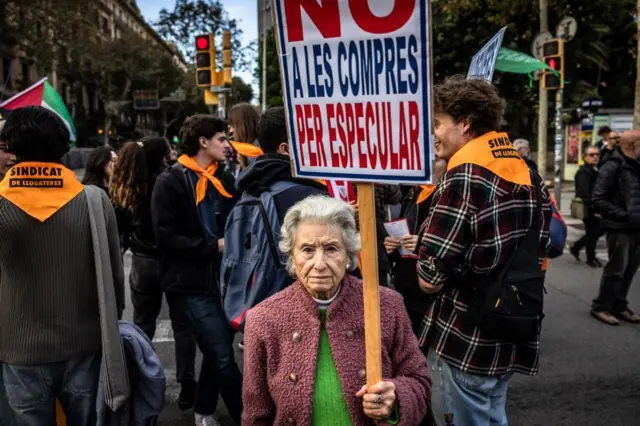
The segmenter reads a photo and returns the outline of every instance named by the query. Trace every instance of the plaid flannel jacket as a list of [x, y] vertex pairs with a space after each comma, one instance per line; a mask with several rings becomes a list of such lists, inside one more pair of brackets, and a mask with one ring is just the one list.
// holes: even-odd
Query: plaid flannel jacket
[[[511, 183], [482, 167], [474, 164], [463, 164], [447, 172], [434, 192], [429, 219], [424, 223], [418, 267], [418, 276], [432, 285], [445, 284], [426, 314], [419, 338], [421, 346], [431, 347], [449, 364], [463, 371], [475, 374], [494, 376], [515, 372], [533, 375], [538, 370], [539, 339], [520, 345], [489, 339], [475, 325], [466, 314], [474, 283], [508, 259], [531, 226], [537, 202], [536, 188]], [[546, 252], [551, 211], [548, 190], [543, 187], [543, 217], [539, 260], [541, 265]], [[447, 279], [449, 274], [454, 274], [458, 279]]]

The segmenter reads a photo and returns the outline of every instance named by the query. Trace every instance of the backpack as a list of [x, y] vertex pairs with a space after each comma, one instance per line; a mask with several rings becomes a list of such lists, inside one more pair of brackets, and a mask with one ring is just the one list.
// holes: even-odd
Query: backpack
[[221, 265], [219, 283], [223, 309], [227, 319], [234, 330], [243, 332], [247, 311], [257, 304], [293, 283], [293, 279], [286, 270], [286, 258], [279, 250], [277, 245], [280, 238], [281, 221], [278, 215], [274, 200], [274, 197], [291, 188], [300, 184], [288, 181], [278, 181], [272, 185], [257, 198], [245, 192], [232, 210], [227, 220], [224, 233], [225, 242]]
[[496, 269], [483, 278], [475, 288], [468, 309], [468, 313], [475, 324], [491, 338], [507, 342], [518, 343], [534, 340], [538, 336], [543, 316], [543, 299], [545, 274], [538, 261], [542, 220], [542, 202], [541, 181], [537, 174], [533, 174], [537, 195], [537, 205], [532, 226], [520, 243], [513, 254], [501, 267]]
[[549, 243], [547, 257], [550, 258], [556, 258], [562, 255], [566, 243], [567, 233], [567, 226], [562, 217], [557, 207], [555, 200], [552, 195], [551, 200], [552, 219], [551, 217], [549, 232]]

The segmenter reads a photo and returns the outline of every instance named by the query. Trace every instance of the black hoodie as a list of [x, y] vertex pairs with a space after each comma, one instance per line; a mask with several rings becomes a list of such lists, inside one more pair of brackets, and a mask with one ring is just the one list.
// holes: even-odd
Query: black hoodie
[[269, 186], [279, 181], [292, 181], [300, 184], [289, 189], [274, 197], [274, 201], [279, 218], [282, 220], [290, 207], [309, 196], [314, 195], [325, 195], [328, 193], [325, 185], [310, 179], [302, 179], [292, 177], [290, 159], [288, 156], [279, 154], [264, 154], [256, 159], [256, 161], [245, 169], [238, 178], [236, 186], [239, 191], [245, 191], [252, 195], [257, 197], [263, 192], [267, 190]]

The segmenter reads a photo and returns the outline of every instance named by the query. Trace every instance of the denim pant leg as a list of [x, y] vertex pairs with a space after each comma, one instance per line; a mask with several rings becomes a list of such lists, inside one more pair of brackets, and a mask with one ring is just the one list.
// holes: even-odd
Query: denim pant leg
[[132, 257], [132, 262], [129, 280], [132, 304], [134, 308], [134, 323], [152, 340], [156, 330], [156, 322], [162, 306], [162, 297], [163, 293], [160, 282], [158, 260], [151, 257], [139, 255], [134, 253]]
[[12, 416], [15, 426], [31, 426], [52, 425], [56, 423], [55, 402], [56, 371], [60, 363], [39, 365], [33, 365], [25, 366], [2, 363], [2, 391], [6, 397], [7, 407], [9, 411], [7, 416], [2, 416], [4, 421]]
[[169, 311], [175, 342], [176, 376], [178, 383], [181, 383], [195, 380], [196, 344], [196, 335], [183, 304], [180, 302], [179, 297], [172, 293], [164, 293], [169, 307]]
[[219, 296], [215, 295], [200, 296], [192, 295], [185, 295], [184, 299], [188, 314], [194, 325], [197, 341], [204, 358], [207, 358], [213, 368], [225, 405], [233, 420], [239, 423], [242, 410], [242, 376], [235, 360], [233, 345], [233, 333], [223, 312]]
[[628, 302], [627, 298], [630, 287], [634, 277], [640, 265], [640, 235], [636, 234], [631, 236], [631, 242], [629, 250], [629, 260], [623, 276], [623, 278], [620, 290], [616, 296], [616, 299], [613, 303], [613, 311], [616, 313], [622, 312], [628, 309]]
[[609, 232], [606, 237], [609, 260], [605, 265], [603, 269], [598, 297], [593, 300], [592, 310], [613, 313], [613, 306], [621, 293], [623, 286], [624, 276], [630, 261], [630, 254], [633, 237], [625, 232]]
[[65, 363], [65, 370], [59, 394], [59, 399], [67, 417], [67, 426], [92, 426], [96, 424], [96, 401], [100, 370], [101, 366], [101, 354], [97, 352], [93, 354], [71, 360]]
[[509, 375], [493, 377], [466, 373], [450, 365], [436, 355], [434, 350], [430, 348], [428, 360], [431, 370], [434, 386], [434, 398], [432, 402], [438, 425], [446, 425], [447, 421], [458, 426], [508, 426], [505, 407]]
[[210, 415], [215, 414], [217, 406], [219, 394], [218, 380], [215, 369], [210, 358], [204, 356], [202, 363], [199, 377], [195, 404], [194, 405], [194, 413], [205, 415]]

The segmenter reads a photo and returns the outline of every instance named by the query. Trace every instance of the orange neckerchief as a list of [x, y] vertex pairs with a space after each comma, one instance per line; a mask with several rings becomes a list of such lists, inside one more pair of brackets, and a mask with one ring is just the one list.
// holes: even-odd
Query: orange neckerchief
[[233, 198], [225, 189], [219, 179], [214, 176], [214, 175], [218, 168], [218, 163], [215, 162], [205, 170], [197, 164], [197, 162], [192, 158], [184, 154], [179, 157], [177, 161], [185, 167], [199, 174], [200, 176], [196, 186], [196, 206], [205, 198], [208, 182], [211, 182], [221, 195], [228, 198]]
[[529, 169], [524, 161], [514, 149], [510, 140], [506, 133], [498, 133], [493, 131], [468, 142], [464, 147], [454, 154], [448, 162], [447, 171], [466, 163], [476, 164], [489, 170], [503, 179], [516, 184], [525, 185], [532, 185]]
[[78, 180], [74, 172], [57, 163], [23, 162], [11, 167], [5, 178], [0, 184], [0, 195], [32, 217], [43, 223], [52, 216], [80, 193], [84, 187]]
[[420, 204], [430, 197], [430, 195], [435, 191], [436, 185], [433, 185], [430, 184], [426, 185], [420, 185], [421, 191], [418, 196], [416, 203], [416, 204]]
[[250, 143], [231, 141], [230, 143], [234, 149], [236, 151], [240, 154], [246, 157], [257, 157], [264, 154], [262, 149]]

